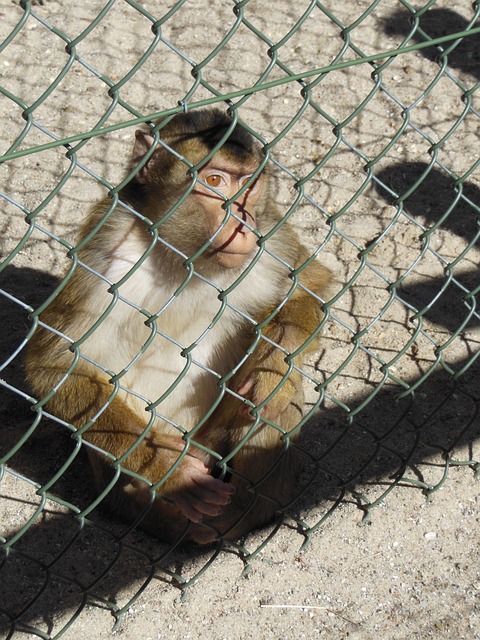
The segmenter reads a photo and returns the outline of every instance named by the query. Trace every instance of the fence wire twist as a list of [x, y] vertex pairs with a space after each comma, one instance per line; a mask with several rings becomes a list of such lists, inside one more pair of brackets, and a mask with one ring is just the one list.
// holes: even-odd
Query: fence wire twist
[[[0, 195], [4, 204], [2, 284], [4, 343], [0, 354], [5, 413], [0, 456], [0, 480], [8, 493], [33, 502], [14, 527], [1, 531], [3, 586], [17, 592], [1, 598], [0, 618], [9, 638], [18, 631], [46, 638], [62, 636], [90, 602], [109, 608], [118, 623], [154, 577], [188, 589], [225, 549], [233, 549], [244, 559], [246, 570], [283, 525], [297, 528], [306, 543], [347, 496], [354, 496], [367, 521], [374, 507], [399, 485], [417, 486], [429, 496], [445, 484], [451, 465], [464, 465], [479, 473], [480, 461], [464, 448], [479, 435], [478, 367], [480, 314], [477, 306], [480, 217], [478, 171], [480, 162], [475, 142], [462, 154], [465, 137], [478, 135], [478, 49], [480, 4], [476, 1], [468, 18], [455, 19], [434, 0], [419, 9], [402, 0], [396, 3], [377, 42], [367, 41], [362, 30], [384, 10], [380, 0], [345, 10], [313, 0], [297, 11], [273, 8], [267, 18], [251, 0], [225, 0], [217, 11], [234, 17], [219, 30], [215, 47], [181, 37], [196, 4], [181, 0], [163, 15], [156, 4], [111, 0], [95, 13], [70, 19], [46, 6], [23, 2], [4, 11], [0, 52], [4, 56], [2, 96], [5, 107], [2, 166], [7, 175]], [[312, 258], [329, 259], [338, 279], [331, 299], [326, 302], [321, 358], [300, 370], [310, 391], [308, 409], [300, 425], [312, 429], [302, 450], [310, 458], [302, 501], [252, 544], [219, 542], [204, 565], [188, 577], [171, 569], [176, 545], [151, 553], [132, 539], [132, 528], [116, 527], [97, 515], [97, 508], [121, 472], [128, 453], [113, 462], [117, 473], [108, 488], [95, 499], [76, 490], [85, 433], [92, 421], [79, 431], [43, 409], [50, 396], [33, 399], [22, 381], [20, 363], [24, 349], [41, 321], [41, 314], [82, 264], [77, 254], [92, 234], [76, 245], [70, 229], [58, 216], [71, 197], [71, 227], [89, 206], [67, 190], [74, 180], [111, 197], [110, 216], [119, 202], [119, 193], [132, 176], [120, 179], [105, 169], [99, 145], [111, 137], [113, 151], [140, 124], [200, 107], [226, 104], [233, 115], [262, 145], [279, 181], [289, 183], [283, 215], [301, 227], [310, 241]], [[63, 628], [48, 631], [34, 625], [46, 590], [74, 590], [77, 608]], [[123, 605], [115, 603], [104, 586], [127, 558], [139, 568], [144, 583]], [[83, 546], [102, 539], [110, 554], [89, 571], [71, 573], [67, 560]], [[43, 445], [45, 424], [55, 433], [70, 432], [72, 445], [68, 452], [44, 440], [54, 453], [46, 471], [34, 463], [30, 449]], [[52, 512], [60, 514], [65, 535], [56, 549], [39, 549], [35, 541]], [[52, 54], [48, 47], [58, 47], [54, 68], [31, 84], [21, 77], [21, 63]], [[110, 70], [96, 47], [117, 28], [119, 69]], [[342, 178], [346, 192], [330, 203], [323, 183], [335, 188], [334, 170], [344, 157], [351, 163]], [[119, 25], [135, 25], [143, 35], [136, 52], [124, 53]], [[388, 130], [368, 145], [360, 121], [381, 106], [373, 120]], [[444, 99], [455, 109], [437, 129], [430, 124], [431, 109]], [[87, 105], [79, 126], [69, 115], [68, 92]], [[66, 257], [71, 261], [60, 283], [38, 278], [31, 265], [60, 274]], [[138, 308], [151, 332], [140, 353], [144, 353], [159, 330], [156, 316]], [[298, 135], [306, 141], [306, 157], [292, 163], [288, 150]], [[168, 87], [162, 59], [177, 61], [178, 83]], [[152, 101], [142, 105], [144, 87], [155, 83], [163, 109]], [[33, 181], [33, 171], [53, 167], [52, 185]], [[239, 69], [239, 54], [248, 46], [255, 63], [255, 69]], [[74, 369], [82, 346], [97, 324], [77, 343], [68, 338], [76, 356], [66, 376]], [[186, 372], [195, 361], [195, 347], [202, 337], [183, 352]], [[218, 290], [221, 308], [208, 330], [213, 330], [228, 301], [228, 291]], [[112, 305], [125, 301], [119, 290], [125, 278], [111, 285]], [[222, 68], [222, 57], [233, 54], [238, 76]], [[123, 372], [112, 372], [112, 398], [122, 387]], [[28, 585], [20, 598], [12, 575], [23, 574]], [[376, 209], [363, 225], [357, 218], [373, 201]], [[163, 397], [150, 404], [150, 428]], [[288, 105], [289, 113], [277, 128], [274, 117]], [[360, 92], [354, 104], [347, 99], [349, 84]], [[191, 277], [195, 277], [195, 256], [185, 259]], [[451, 249], [443, 245], [448, 234], [456, 238]], [[150, 252], [160, 237], [154, 225]], [[310, 44], [310, 56], [300, 53], [304, 42]], [[224, 389], [233, 372], [222, 379], [214, 372]], [[300, 285], [295, 272], [290, 294]], [[296, 353], [286, 356], [291, 371]], [[344, 385], [357, 377], [351, 393]], [[259, 252], [268, 251], [263, 237]]]

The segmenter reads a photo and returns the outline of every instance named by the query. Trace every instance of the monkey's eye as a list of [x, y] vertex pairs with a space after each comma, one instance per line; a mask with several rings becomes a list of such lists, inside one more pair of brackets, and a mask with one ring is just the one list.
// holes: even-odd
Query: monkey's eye
[[205, 180], [205, 181], [208, 185], [212, 187], [217, 188], [222, 184], [222, 178], [223, 177], [218, 174], [212, 174], [208, 176], [207, 176]]

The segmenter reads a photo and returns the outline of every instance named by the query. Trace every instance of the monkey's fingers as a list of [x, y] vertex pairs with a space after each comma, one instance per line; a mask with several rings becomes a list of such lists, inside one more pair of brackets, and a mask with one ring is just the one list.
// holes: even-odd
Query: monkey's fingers
[[200, 469], [194, 467], [188, 470], [189, 477], [187, 482], [174, 498], [174, 501], [177, 506], [187, 518], [194, 522], [200, 522], [204, 516], [214, 517], [220, 514], [223, 507], [230, 503], [231, 497], [235, 492], [235, 488], [230, 484], [214, 478]]

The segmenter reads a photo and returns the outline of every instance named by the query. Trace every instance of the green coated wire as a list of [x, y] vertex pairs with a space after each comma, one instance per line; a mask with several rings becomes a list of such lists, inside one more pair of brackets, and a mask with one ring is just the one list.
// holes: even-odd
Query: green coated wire
[[[230, 100], [236, 97], [241, 97], [293, 82], [358, 65], [418, 51], [428, 47], [433, 47], [446, 42], [479, 34], [480, 26], [469, 30], [458, 32], [433, 39], [427, 42], [422, 42], [412, 45], [379, 53], [353, 60], [341, 62], [312, 70], [309, 70], [270, 82], [221, 95], [217, 97], [209, 98], [189, 104], [190, 109], [198, 108], [211, 105]], [[42, 145], [16, 152], [5, 154], [0, 157], [0, 163], [37, 152], [40, 152], [116, 131], [127, 127], [134, 126], [181, 112], [184, 107], [178, 106], [173, 108], [154, 113], [117, 124], [59, 139]]]
[[[116, 2], [109, 0], [89, 25], [73, 39], [32, 12], [30, 2], [21, 2], [24, 13], [0, 47], [0, 52], [10, 45], [29, 19], [37, 19], [65, 43], [67, 61], [48, 88], [32, 104], [0, 86], [0, 93], [19, 108], [25, 121], [20, 133], [0, 160], [4, 162], [64, 145], [70, 164], [54, 188], [34, 211], [5, 195], [5, 199], [24, 213], [28, 228], [0, 267], [0, 271], [10, 265], [38, 231], [59, 243], [73, 260], [64, 279], [38, 308], [26, 307], [33, 322], [25, 340], [0, 369], [6, 369], [41, 324], [40, 314], [60, 292], [77, 268], [90, 268], [79, 259], [79, 252], [102, 227], [121, 203], [118, 194], [149, 159], [148, 155], [117, 187], [106, 183], [111, 201], [98, 226], [76, 247], [40, 225], [40, 213], [53, 201], [79, 166], [78, 153], [91, 138], [147, 122], [153, 127], [154, 145], [161, 144], [161, 128], [177, 113], [226, 101], [235, 126], [239, 122], [264, 146], [265, 159], [258, 171], [273, 159], [274, 149], [311, 108], [332, 126], [336, 140], [308, 174], [300, 177], [286, 171], [295, 182], [295, 196], [283, 219], [263, 238], [257, 233], [258, 254], [239, 279], [225, 291], [214, 286], [220, 306], [206, 330], [190, 345], [177, 345], [186, 361], [182, 372], [161, 398], [144, 400], [149, 415], [143, 434], [120, 459], [107, 454], [115, 472], [107, 487], [84, 510], [50, 492], [76, 458], [83, 445], [97, 450], [82, 438], [97, 416], [78, 431], [47, 413], [43, 407], [83, 357], [82, 344], [122, 299], [143, 315], [150, 332], [134, 359], [119, 372], [109, 372], [112, 392], [102, 411], [106, 409], [119, 392], [126, 392], [121, 379], [161, 331], [161, 314], [196, 277], [195, 261], [208, 246], [208, 242], [193, 256], [184, 256], [185, 279], [162, 309], [146, 311], [121, 298], [121, 286], [139, 269], [161, 239], [161, 224], [185, 201], [195, 184], [198, 171], [223, 143], [223, 139], [206, 159], [194, 167], [181, 157], [192, 177], [191, 185], [162, 220], [154, 223], [132, 211], [147, 227], [152, 238], [141, 259], [119, 282], [108, 282], [111, 302], [92, 328], [77, 342], [70, 341], [73, 359], [65, 375], [47, 397], [40, 399], [26, 397], [36, 414], [15, 445], [0, 460], [0, 482], [7, 472], [34, 487], [40, 499], [33, 516], [10, 537], [0, 539], [5, 555], [23, 557], [16, 544], [38, 521], [50, 499], [76, 516], [79, 528], [68, 544], [49, 562], [36, 562], [46, 576], [41, 589], [14, 619], [15, 627], [48, 639], [53, 636], [20, 620], [55, 579], [77, 587], [82, 591], [81, 603], [54, 638], [60, 638], [72, 626], [88, 602], [99, 603], [113, 613], [117, 630], [129, 608], [139, 599], [158, 571], [172, 579], [186, 594], [225, 549], [233, 549], [245, 561], [245, 573], [286, 522], [294, 522], [305, 538], [302, 550], [348, 495], [355, 497], [367, 522], [373, 511], [400, 483], [419, 487], [428, 497], [445, 484], [452, 464], [467, 465], [476, 473], [480, 473], [480, 464], [474, 460], [454, 460], [452, 450], [478, 418], [478, 397], [462, 390], [460, 378], [478, 361], [479, 351], [458, 364], [451, 364], [447, 351], [479, 317], [477, 301], [480, 286], [466, 288], [458, 282], [461, 264], [478, 245], [480, 237], [480, 206], [470, 198], [464, 184], [480, 166], [478, 158], [458, 176], [442, 164], [442, 151], [471, 115], [478, 116], [473, 97], [480, 83], [467, 88], [449, 72], [449, 55], [466, 38], [479, 35], [480, 27], [473, 26], [480, 12], [480, 3], [474, 3], [475, 15], [465, 30], [433, 39], [421, 28], [422, 18], [436, 1], [430, 0], [418, 11], [405, 0], [400, 2], [411, 14], [411, 29], [398, 48], [366, 56], [354, 42], [355, 29], [377, 10], [380, 0], [375, 0], [348, 26], [317, 0], [312, 0], [282, 38], [275, 43], [257, 28], [250, 18], [250, 0], [234, 1], [235, 23], [199, 63], [169, 44], [161, 29], [187, 1], [178, 1], [159, 19], [135, 0], [124, 0], [151, 23], [152, 39], [141, 57], [117, 83], [91, 68], [78, 52], [79, 45], [105, 20]], [[237, 368], [223, 376], [209, 371], [217, 380], [219, 394], [210, 408], [190, 432], [172, 424], [184, 435], [185, 447], [176, 464], [180, 463], [192, 445], [213, 456], [223, 475], [236, 472], [228, 464], [258, 427], [279, 429], [275, 422], [263, 421], [259, 412], [275, 391], [258, 407], [251, 406], [254, 419], [245, 439], [225, 458], [194, 441], [197, 433], [229, 390], [227, 384], [259, 343], [267, 339], [261, 331], [300, 286], [300, 274], [336, 237], [346, 241], [357, 253], [354, 271], [329, 302], [318, 300], [324, 306], [325, 318], [305, 343], [292, 353], [284, 352], [288, 370], [276, 389], [280, 389], [295, 368], [315, 385], [316, 399], [292, 433], [283, 435], [285, 450], [292, 446], [302, 451], [302, 445], [290, 440], [328, 399], [347, 417], [340, 431], [319, 455], [303, 449], [315, 470], [301, 493], [304, 497], [323, 473], [333, 478], [335, 496], [326, 511], [310, 526], [294, 513], [295, 501], [283, 508], [272, 530], [252, 550], [247, 543], [227, 545], [220, 539], [203, 565], [188, 580], [168, 568], [176, 548], [188, 531], [188, 526], [176, 542], [153, 558], [128, 544], [126, 537], [140, 523], [140, 517], [113, 540], [116, 546], [114, 557], [86, 585], [55, 570], [67, 548], [73, 548], [85, 530], [107, 531], [88, 518], [123, 474], [144, 484], [150, 492], [150, 505], [156, 492], [177, 466], [155, 485], [122, 465], [153, 427], [161, 401], [179, 384], [192, 366], [202, 366], [195, 361], [195, 349], [231, 305], [229, 295], [249, 274], [265, 251], [269, 254], [268, 240], [309, 198], [306, 187], [343, 145], [364, 161], [365, 180], [334, 214], [314, 205], [327, 220], [328, 236], [306, 262], [294, 269], [289, 265], [292, 284], [285, 299], [263, 324], [255, 326], [256, 338]], [[90, 130], [30, 148], [19, 149], [34, 126], [45, 132], [35, 120], [36, 113], [77, 61], [107, 86], [111, 102]], [[193, 84], [176, 107], [144, 116], [122, 98], [122, 91], [162, 42], [192, 67]], [[252, 87], [223, 94], [201, 74], [238, 32], [245, 27], [268, 47], [269, 61]], [[5, 465], [38, 430], [44, 417], [73, 432], [74, 446], [43, 485], [20, 475]], [[344, 42], [330, 65], [294, 74], [281, 59], [283, 49], [295, 34], [299, 34], [318, 9], [338, 28]], [[287, 124], [269, 141], [241, 120], [240, 109], [253, 94], [297, 81], [303, 102]], [[372, 84], [365, 98], [339, 123], [313, 99], [313, 91], [330, 72], [370, 63]], [[402, 109], [400, 126], [374, 157], [368, 157], [346, 139], [348, 126], [381, 93]], [[413, 103], [405, 105], [391, 93], [382, 74], [397, 56], [419, 51], [432, 46], [439, 51], [437, 72]], [[398, 194], [381, 183], [375, 173], [401, 137], [413, 131], [429, 143], [429, 162], [411, 187]], [[393, 198], [394, 212], [375, 239], [363, 246], [341, 228], [344, 217], [373, 184], [382, 186]], [[350, 350], [336, 370], [322, 376], [307, 373], [295, 365], [295, 358], [331, 322], [343, 327], [351, 341]], [[415, 122], [415, 109], [447, 78], [462, 91], [463, 110], [445, 134], [435, 140]], [[389, 297], [369, 320], [354, 329], [336, 315], [335, 304], [368, 272], [378, 275]], [[142, 554], [147, 574], [123, 607], [96, 591], [99, 584], [113, 570], [126, 550]], [[387, 276], [375, 262], [374, 252], [406, 220], [417, 227], [419, 239], [418, 253], [395, 277]], [[452, 198], [429, 227], [407, 212], [408, 199], [440, 168], [452, 180]], [[365, 353], [379, 372], [373, 390], [359, 401], [343, 403], [328, 390], [359, 353]], [[396, 352], [387, 360], [368, 347], [367, 337], [378, 322], [385, 319], [390, 308], [399, 303], [410, 313], [408, 334]], [[429, 255], [439, 258], [445, 273], [435, 297], [419, 310], [403, 299], [402, 286]], [[470, 235], [457, 255], [448, 261], [434, 249], [435, 234], [453, 219], [457, 205], [466, 204], [476, 216], [477, 231]], [[441, 418], [441, 411], [457, 392], [468, 398], [477, 411], [466, 418], [458, 435], [445, 448], [428, 440], [428, 424]], [[347, 476], [324, 468], [330, 454], [357, 429], [363, 429], [373, 441], [365, 460]], [[452, 286], [462, 291], [464, 316], [443, 341], [428, 334], [428, 315]], [[380, 397], [389, 381], [399, 390], [395, 399], [400, 412], [379, 435], [362, 418], [368, 405]], [[451, 384], [449, 392], [416, 424], [412, 410], [418, 389], [439, 369], [446, 374]], [[397, 464], [387, 487], [379, 490], [373, 498], [355, 487], [358, 479], [381, 452], [393, 456]], [[427, 339], [436, 356], [421, 376], [410, 382], [395, 374], [394, 368], [419, 339]], [[430, 484], [408, 476], [408, 468], [421, 444], [441, 453], [444, 463], [440, 479]], [[407, 451], [397, 452], [389, 444], [388, 438], [407, 423], [413, 430]], [[111, 126], [106, 124], [119, 106], [134, 117]], [[250, 509], [259, 498], [262, 479], [252, 485]], [[212, 98], [194, 100], [198, 87], [212, 93]], [[224, 202], [226, 225], [230, 217], [233, 198]], [[341, 60], [348, 49], [358, 57], [351, 61]], [[284, 72], [285, 77], [269, 81], [273, 70]], [[2, 289], [0, 293], [16, 304], [21, 303]], [[0, 384], [11, 392], [16, 388], [1, 379]], [[425, 41], [410, 45], [412, 37], [419, 36]]]

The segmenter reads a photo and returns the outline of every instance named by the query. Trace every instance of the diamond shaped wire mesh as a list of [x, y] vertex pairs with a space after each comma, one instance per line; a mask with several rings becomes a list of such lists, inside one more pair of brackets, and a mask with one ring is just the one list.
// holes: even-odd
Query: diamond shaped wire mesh
[[[3, 9], [0, 52], [2, 255], [0, 290], [2, 326], [1, 377], [3, 418], [0, 457], [0, 485], [5, 498], [0, 532], [3, 555], [0, 580], [7, 591], [0, 605], [0, 618], [9, 638], [20, 632], [56, 638], [70, 630], [80, 612], [92, 603], [110, 610], [118, 624], [154, 577], [187, 591], [221, 554], [236, 552], [248, 568], [282, 528], [292, 529], [305, 546], [343, 502], [354, 499], [365, 521], [398, 485], [421, 489], [429, 497], [446, 483], [452, 466], [465, 466], [478, 476], [480, 314], [478, 309], [480, 242], [479, 155], [479, 3], [454, 11], [445, 3], [431, 1], [418, 8], [406, 2], [307, 3], [278, 2], [268, 7], [254, 0], [211, 3], [180, 0], [168, 9], [153, 2], [120, 1], [80, 3], [66, 9], [47, 0], [43, 3], [20, 2]], [[45, 308], [74, 271], [78, 225], [94, 201], [106, 195], [118, 199], [136, 127], [155, 118], [213, 105], [227, 107], [263, 145], [271, 161], [277, 202], [313, 255], [330, 267], [336, 279], [328, 301], [318, 354], [301, 369], [308, 397], [300, 447], [308, 454], [302, 476], [305, 489], [300, 499], [272, 527], [236, 543], [219, 542], [193, 570], [175, 570], [176, 545], [142, 545], [130, 528], [103, 515], [88, 483], [82, 434], [45, 409], [43, 399], [32, 397], [22, 375], [22, 356]], [[39, 616], [46, 595], [61, 602], [67, 590], [71, 615], [59, 625], [42, 626]], [[141, 585], [119, 603], [111, 594], [115, 577], [127, 564]], [[10, 516], [13, 499], [24, 505]]]

